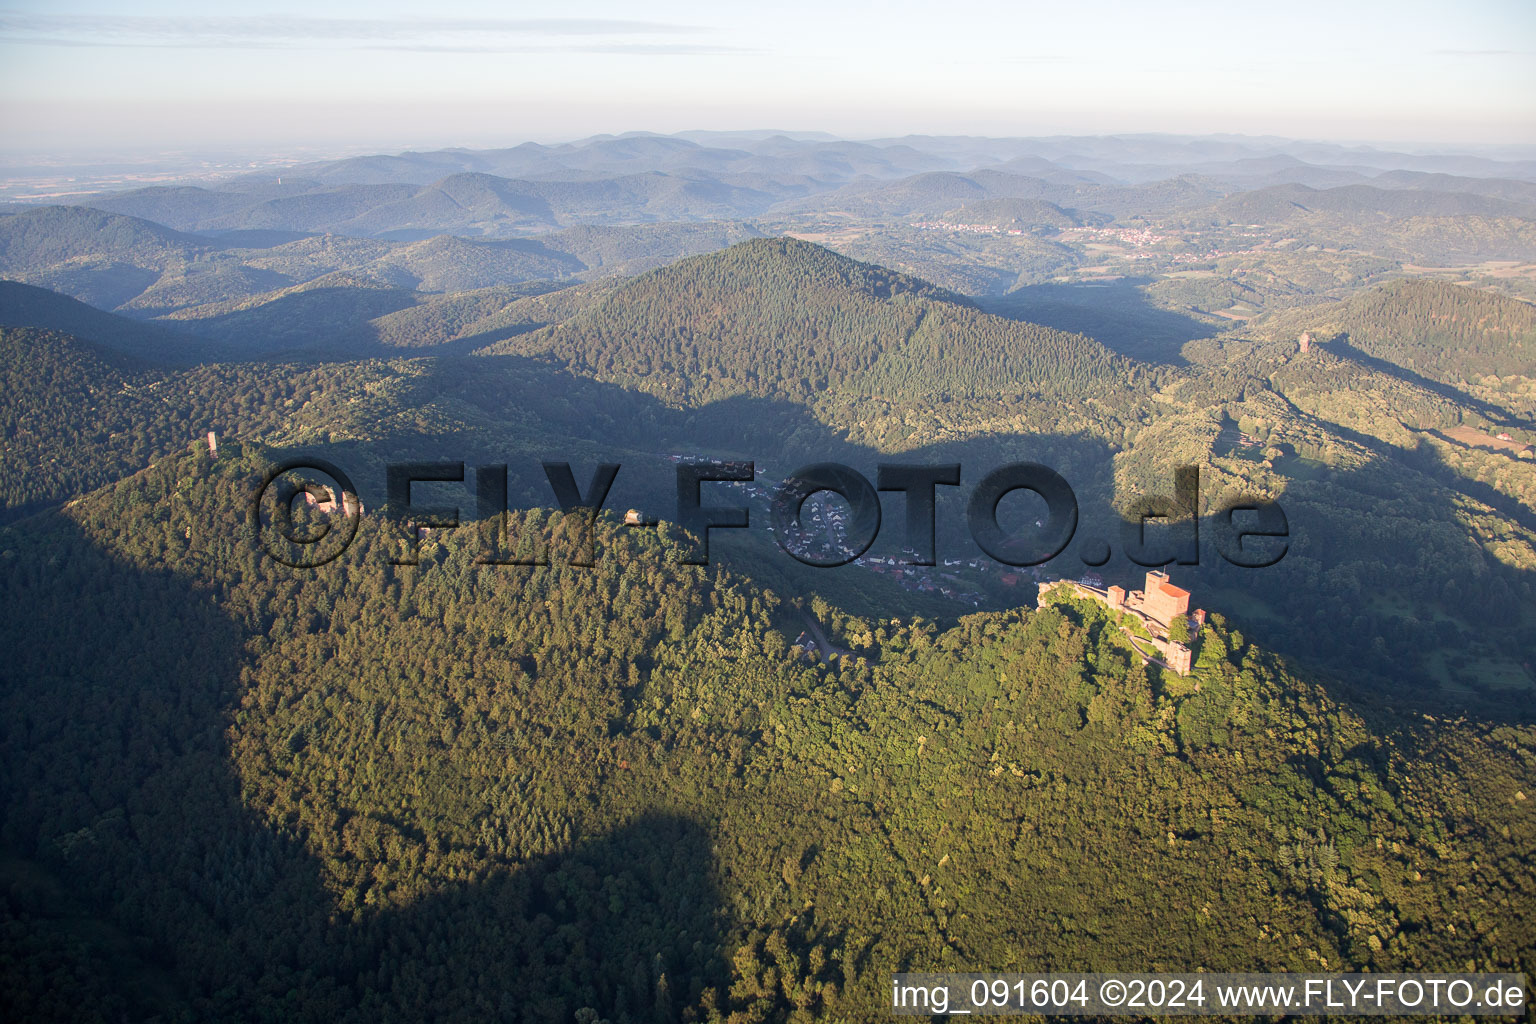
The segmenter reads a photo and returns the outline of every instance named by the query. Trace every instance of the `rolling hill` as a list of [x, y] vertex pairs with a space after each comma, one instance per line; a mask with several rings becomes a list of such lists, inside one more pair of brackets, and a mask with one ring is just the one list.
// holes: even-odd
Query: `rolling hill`
[[212, 240], [180, 232], [143, 219], [72, 206], [45, 206], [0, 216], [0, 273], [9, 274], [32, 265], [86, 260], [125, 262], [151, 267], [160, 267], [220, 248]]
[[760, 178], [749, 184], [711, 175], [652, 171], [607, 177], [564, 180], [521, 180], [466, 170], [421, 185], [348, 183], [271, 188], [261, 185], [246, 193], [227, 186], [217, 189], [189, 187], [148, 189], [82, 200], [95, 208], [175, 224], [188, 230], [215, 233], [238, 231], [293, 231], [412, 241], [443, 234], [491, 237], [515, 237], [538, 234], [574, 224], [615, 224], [732, 219], [756, 216], [787, 193]]
[[65, 295], [12, 281], [0, 281], [0, 327], [21, 327], [38, 328], [76, 336], [112, 351], [145, 360], [178, 363], [214, 361], [232, 356], [233, 350], [221, 342], [179, 331], [162, 324], [135, 320], [105, 312]]
[[1018, 395], [1042, 390], [1113, 385], [1124, 378], [1112, 355], [1091, 339], [981, 313], [967, 301], [924, 282], [843, 257], [810, 243], [783, 238], [747, 241], [720, 252], [687, 259], [627, 282], [591, 309], [558, 326], [498, 344], [494, 350], [552, 357], [577, 371], [690, 403], [741, 394], [792, 397], [799, 401], [873, 394], [937, 397], [944, 395]]
[[[1077, 211], [1062, 208], [1053, 203], [1040, 200], [1018, 199], [982, 199], [941, 214], [939, 219], [948, 223], [1009, 228], [1038, 228], [1056, 229], [1080, 226], [1085, 223], [1085, 217]], [[1089, 215], [1088, 222], [1100, 222], [1109, 218]]]
[[1467, 192], [1431, 191], [1420, 189], [1387, 189], [1361, 184], [1325, 189], [1314, 189], [1300, 184], [1287, 184], [1240, 193], [1226, 198], [1211, 206], [1210, 215], [1233, 223], [1283, 223], [1307, 214], [1332, 214], [1345, 217], [1378, 216], [1398, 218], [1421, 217], [1503, 217], [1536, 218], [1536, 205]]
[[1320, 339], [1342, 335], [1348, 343], [1365, 354], [1444, 383], [1455, 384], [1490, 374], [1536, 377], [1536, 307], [1502, 295], [1440, 281], [1406, 279], [1378, 286], [1344, 301], [1282, 315], [1265, 326], [1270, 336], [1283, 337], [1309, 330]]

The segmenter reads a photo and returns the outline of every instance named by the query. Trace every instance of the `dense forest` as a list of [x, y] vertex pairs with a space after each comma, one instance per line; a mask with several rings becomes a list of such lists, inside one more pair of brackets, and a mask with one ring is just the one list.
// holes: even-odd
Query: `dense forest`
[[[1218, 617], [1201, 636], [1196, 672], [1186, 679], [1146, 667], [1094, 605], [969, 616], [952, 627], [840, 618], [833, 627], [868, 654], [819, 667], [788, 647], [800, 611], [724, 570], [677, 566], [667, 532], [647, 538], [603, 520], [597, 569], [476, 567], [476, 543], [426, 541], [418, 567], [390, 567], [393, 529], [370, 516], [343, 560], [304, 576], [260, 558], [245, 538], [244, 498], [268, 456], [253, 446], [227, 446], [216, 462], [194, 447], [3, 540], [8, 668], [3, 751], [8, 889], [4, 969], [26, 1019], [266, 1019], [461, 1019], [752, 1020], [880, 1016], [888, 971], [912, 968], [1405, 969], [1433, 965], [1530, 971], [1536, 821], [1522, 806], [1536, 782], [1530, 727], [1362, 715], [1300, 679]], [[559, 553], [572, 541], [569, 518], [536, 512], [514, 518], [510, 529]]]
[[[511, 1021], [639, 1024], [882, 1019], [893, 971], [1536, 970], [1536, 667], [1536, 380], [1535, 169], [1515, 162], [1230, 139], [846, 140], [707, 134], [362, 157], [202, 182], [145, 187], [0, 209], [0, 1007], [23, 1021]], [[936, 488], [936, 566], [904, 552], [905, 495], [880, 491], [883, 527], [864, 558], [831, 570], [804, 566], [781, 547], [771, 496], [800, 466], [839, 462], [875, 481], [888, 464], [961, 466], [960, 485]], [[1067, 479], [1079, 508], [1073, 542], [1044, 566], [1017, 568], [983, 556], [970, 530], [970, 500], [988, 472], [1015, 462], [1041, 462]], [[1168, 624], [1194, 648], [1187, 676], [1142, 657], [1123, 617], [1063, 590], [1037, 608], [1038, 581], [1141, 587], [1147, 551], [1160, 556], [1205, 620]], [[752, 462], [754, 480], [703, 484], [705, 506], [749, 509], [747, 527], [710, 531], [710, 565], [684, 564], [704, 540], [678, 526], [678, 465]], [[1227, 508], [1267, 502], [1284, 511], [1283, 558], [1258, 570], [1229, 563]], [[323, 461], [345, 470], [366, 510], [354, 518], [302, 500], [331, 494], [306, 470], [257, 491], [277, 463]], [[622, 466], [597, 513], [559, 487], [561, 462], [584, 493], [598, 466]], [[1032, 497], [1016, 492], [996, 506], [1005, 533], [1043, 529]], [[801, 523], [830, 542], [844, 529], [841, 499], [820, 495]], [[388, 479], [402, 463], [447, 464], [402, 499]], [[307, 540], [337, 557], [309, 570], [283, 564]], [[457, 509], [458, 525], [416, 529], [428, 506]]]
[[1353, 345], [1368, 355], [1452, 385], [1488, 375], [1530, 376], [1536, 372], [1536, 310], [1526, 303], [1512, 302], [1482, 291], [1431, 280], [1401, 280], [1375, 288], [1337, 305], [1290, 316], [1286, 322], [1302, 324], [1323, 338], [1333, 337]]
[[[328, 447], [362, 473], [368, 502], [382, 501], [382, 463], [410, 453], [516, 464], [510, 497], [524, 508], [551, 500], [535, 464], [542, 458], [654, 461], [662, 451], [730, 452], [762, 462], [843, 460], [869, 467], [889, 452], [914, 461], [966, 462], [979, 472], [1020, 457], [1048, 463], [1069, 477], [1085, 513], [1128, 512], [1140, 495], [1164, 492], [1178, 465], [1200, 465], [1206, 514], [1234, 494], [1282, 501], [1298, 527], [1288, 559], [1263, 574], [1232, 572], [1217, 560], [1189, 570], [1200, 588], [1242, 593], [1254, 636], [1367, 688], [1452, 692], [1499, 701], [1504, 679], [1526, 671], [1510, 649], [1530, 626], [1536, 553], [1536, 463], [1455, 442], [1457, 429], [1536, 436], [1523, 425], [1516, 375], [1448, 386], [1335, 337], [1299, 354], [1295, 341], [1258, 342], [1235, 334], [1190, 343], [1171, 366], [1110, 353], [1096, 342], [1012, 318], [978, 311], [967, 301], [915, 280], [793, 240], [755, 240], [624, 282], [553, 289], [505, 287], [436, 298], [348, 328], [376, 339], [383, 359], [292, 357], [179, 369], [123, 360], [116, 350], [137, 351], [114, 319], [93, 325], [102, 345], [23, 329], [6, 330], [12, 395], [3, 495], [10, 517], [97, 487], [209, 430], [284, 446]], [[1486, 293], [1439, 285], [1486, 323], [1518, 330], [1524, 304]], [[663, 474], [629, 472], [621, 499], [667, 510], [673, 503]], [[1402, 322], [1429, 316], [1428, 283], [1364, 293], [1386, 297]], [[1047, 568], [1063, 575], [1080, 571], [1074, 550]], [[950, 529], [951, 550], [973, 551], [967, 535]], [[850, 588], [827, 581], [827, 596], [844, 601]]]
[[1125, 371], [1102, 346], [1090, 339], [981, 314], [963, 300], [923, 282], [838, 256], [821, 247], [791, 239], [754, 240], [649, 273], [623, 286], [590, 311], [542, 332], [500, 343], [494, 350], [530, 354], [545, 352], [576, 370], [698, 405], [742, 393], [804, 401], [828, 391], [909, 398], [1016, 395], [1036, 390], [1084, 390], [1117, 382]]

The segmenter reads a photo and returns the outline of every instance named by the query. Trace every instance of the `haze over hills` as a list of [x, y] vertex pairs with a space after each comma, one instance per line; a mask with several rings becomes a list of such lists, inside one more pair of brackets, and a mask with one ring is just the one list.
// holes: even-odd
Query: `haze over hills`
[[1234, 136], [1194, 138], [1165, 135], [1132, 135], [1027, 139], [913, 136], [856, 142], [779, 133], [684, 133], [679, 136], [650, 135], [600, 136], [560, 146], [523, 145], [505, 150], [456, 150], [328, 162], [294, 167], [296, 175], [351, 181], [404, 181], [423, 185], [453, 172], [481, 172], [506, 177], [533, 177], [564, 173], [610, 174], [649, 170], [699, 169], [724, 173], [790, 174], [822, 179], [859, 177], [894, 178], [931, 170], [966, 170], [1020, 160], [1042, 161], [1058, 168], [1093, 172], [1131, 183], [1187, 173], [1204, 174], [1235, 166], [1249, 172], [1258, 165], [1244, 161], [1266, 161], [1268, 170], [1294, 164], [1347, 168], [1363, 174], [1391, 169], [1487, 177], [1499, 174], [1528, 179], [1536, 174], [1536, 158], [1503, 159], [1447, 153], [1421, 154], [1385, 151], [1369, 147]]
[[[788, 132], [690, 133], [321, 161], [273, 173], [84, 196], [0, 212], [0, 642], [0, 983], [30, 1019], [732, 1022], [882, 1019], [892, 969], [1520, 970], [1536, 975], [1536, 741], [1530, 703], [1536, 679], [1536, 164], [1486, 155], [1414, 154], [1273, 139], [911, 137], [860, 142]], [[781, 549], [769, 497], [798, 466], [961, 465], [961, 484], [936, 487], [934, 566], [906, 551], [905, 496], [882, 491], [883, 527], [865, 553], [839, 568], [811, 569]], [[975, 545], [967, 503], [984, 475], [1016, 461], [1047, 464], [1073, 488], [1077, 527], [1070, 545], [1039, 566], [1003, 565]], [[748, 527], [709, 531], [710, 566], [682, 563], [701, 541], [677, 523], [677, 462], [753, 461], [753, 482], [704, 484], [704, 506], [749, 508]], [[1248, 569], [1219, 554], [1229, 502], [1278, 503], [1288, 523], [1279, 561]], [[1158, 625], [1106, 605], [1111, 584], [1137, 590], [1158, 563], [1207, 615]], [[313, 469], [256, 492], [278, 462], [321, 459], [346, 471], [362, 504], [333, 509]], [[557, 493], [544, 464], [567, 461], [583, 495], [593, 466], [621, 464], [601, 513]], [[849, 541], [846, 503], [821, 494], [800, 518], [825, 543]], [[996, 509], [1006, 533], [1040, 530], [1046, 513], [1015, 492]], [[333, 563], [296, 570], [273, 555], [294, 549], [354, 535]], [[399, 507], [387, 466], [444, 464]], [[457, 509], [458, 526], [417, 527], [427, 505]], [[1173, 486], [1186, 466], [1199, 470], [1195, 508]], [[1146, 650], [1187, 643], [1188, 672]]]
[[[1524, 272], [1506, 273], [1491, 264], [1536, 261], [1536, 166], [1529, 161], [1440, 153], [1425, 155], [1269, 139], [1139, 136], [1045, 139], [913, 138], [856, 143], [778, 133], [728, 133], [677, 137], [638, 135], [485, 151], [459, 150], [346, 159], [205, 183], [71, 197], [71, 202], [133, 219], [14, 206], [0, 227], [0, 273], [124, 313], [183, 321], [231, 312], [224, 304], [273, 302], [332, 273], [404, 294], [448, 292], [521, 282], [582, 280], [629, 274], [756, 235], [792, 234], [974, 296], [999, 296], [1074, 280], [1089, 266], [1115, 277], [1152, 278], [1160, 308], [1230, 319], [1344, 295], [1398, 268], [1489, 266], [1481, 280], [1514, 293], [1536, 295]], [[45, 246], [25, 241], [34, 226], [50, 239]], [[1206, 269], [1223, 278], [1220, 287], [1202, 283]], [[383, 313], [375, 295], [357, 308]]]
[[1321, 190], [1301, 185], [1278, 185], [1224, 199], [1212, 208], [1212, 213], [1239, 222], [1274, 222], [1305, 213], [1357, 214], [1368, 213], [1389, 217], [1435, 216], [1442, 217], [1471, 216], [1493, 217], [1508, 216], [1530, 220], [1536, 213], [1536, 185], [1522, 194], [1523, 203], [1457, 191], [1408, 189], [1384, 190], [1365, 185], [1353, 185]]
[[363, 157], [293, 166], [280, 173], [235, 177], [213, 186], [157, 187], [90, 197], [85, 203], [193, 230], [283, 226], [291, 229], [373, 234], [427, 229], [502, 233], [546, 230], [577, 219], [640, 220], [712, 219], [761, 215], [772, 206], [861, 183], [915, 180], [936, 172], [965, 175], [991, 170], [1057, 187], [1146, 185], [1183, 177], [1209, 181], [1219, 193], [1290, 183], [1325, 188], [1355, 183], [1497, 194], [1511, 180], [1536, 181], [1536, 159], [1504, 160], [1472, 155], [1416, 154], [1259, 138], [1148, 136], [1022, 139], [915, 137], [855, 142], [767, 133], [684, 133], [680, 136], [599, 137], [553, 147], [531, 143], [502, 150], [458, 150]]
[[[328, 287], [339, 298], [361, 289], [366, 308], [379, 310], [378, 302], [413, 305], [416, 293], [457, 292], [520, 282], [576, 280], [636, 272], [694, 252], [711, 250], [760, 233], [749, 225], [703, 223], [624, 229], [585, 227], [536, 239], [491, 240], [438, 235], [416, 242], [395, 242], [317, 234], [255, 238], [247, 231], [208, 236], [178, 233], [139, 218], [103, 213], [80, 207], [45, 207], [0, 216], [0, 274], [135, 317], [156, 317], [176, 327]], [[317, 343], [326, 328], [313, 324]], [[383, 299], [381, 290], [398, 294]]]

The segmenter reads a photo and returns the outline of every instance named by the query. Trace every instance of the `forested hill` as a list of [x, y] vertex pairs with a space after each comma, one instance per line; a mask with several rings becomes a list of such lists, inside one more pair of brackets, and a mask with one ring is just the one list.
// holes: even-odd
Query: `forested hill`
[[742, 394], [805, 400], [826, 391], [891, 397], [1008, 396], [1070, 388], [1080, 391], [1123, 380], [1123, 363], [1093, 339], [984, 314], [960, 297], [906, 275], [846, 258], [819, 246], [790, 238], [751, 240], [645, 274], [618, 289], [597, 307], [561, 325], [498, 345], [495, 351], [549, 355], [579, 372], [637, 387], [679, 402], [702, 402]]
[[223, 363], [178, 370], [152, 366], [67, 334], [42, 329], [0, 327], [0, 523], [115, 481], [210, 430], [251, 437], [277, 433], [312, 439], [317, 428], [336, 427], [354, 414], [374, 429], [403, 410], [387, 402], [369, 403], [361, 413], [358, 400], [408, 376], [405, 369], [364, 362], [323, 364]]
[[0, 280], [0, 328], [29, 327], [60, 331], [95, 343], [107, 349], [148, 360], [183, 363], [205, 361], [231, 355], [230, 347], [219, 342], [155, 323], [134, 320], [103, 311], [66, 295], [14, 281]]
[[1435, 380], [1452, 384], [1490, 374], [1536, 376], [1536, 307], [1513, 298], [1437, 280], [1405, 279], [1384, 284], [1340, 303], [1287, 314], [1270, 325], [1271, 334], [1309, 330], [1320, 340], [1339, 335], [1363, 352]]
[[1463, 192], [1381, 188], [1366, 184], [1354, 184], [1328, 189], [1316, 189], [1300, 184], [1286, 184], [1244, 192], [1222, 199], [1210, 209], [1212, 214], [1237, 223], [1271, 223], [1288, 221], [1314, 212], [1347, 216], [1432, 217], [1510, 217], [1528, 220], [1536, 215], [1536, 206], [1523, 202]]
[[20, 1019], [700, 1021], [882, 1020], [892, 969], [1305, 970], [1532, 969], [1536, 820], [1523, 808], [1536, 787], [1529, 728], [1410, 720], [1372, 726], [1214, 618], [1187, 679], [1144, 667], [1098, 605], [968, 616], [953, 629], [824, 613], [834, 638], [866, 656], [818, 666], [788, 647], [801, 612], [746, 580], [674, 563], [668, 535], [600, 525], [596, 569], [565, 566], [571, 521], [539, 510], [512, 518], [515, 532], [542, 540], [555, 564], [535, 570], [480, 566], [472, 528], [427, 540], [416, 568], [388, 566], [394, 542], [371, 515], [341, 561], [301, 574], [259, 558], [244, 529], [247, 501], [269, 455], [231, 443], [216, 463], [195, 446], [57, 513], [0, 532], [0, 629], [8, 683], [0, 693], [0, 823], [5, 981]]
[[45, 261], [54, 262], [72, 260], [106, 262], [115, 260], [146, 263], [171, 261], [218, 248], [218, 244], [208, 239], [175, 231], [163, 225], [138, 218], [77, 207], [51, 206], [0, 214], [0, 272], [9, 273], [19, 266], [24, 267]]

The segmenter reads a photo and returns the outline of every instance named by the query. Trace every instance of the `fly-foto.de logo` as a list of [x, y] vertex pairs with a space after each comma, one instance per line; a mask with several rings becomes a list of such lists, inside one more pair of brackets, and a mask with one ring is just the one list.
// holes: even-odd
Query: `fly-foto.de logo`
[[[879, 463], [874, 481], [848, 465], [824, 462], [803, 466], [772, 486], [768, 509], [771, 535], [784, 553], [810, 567], [837, 567], [861, 557], [878, 538], [883, 520], [882, 494], [901, 494], [905, 510], [903, 544], [909, 565], [937, 564], [938, 488], [961, 487], [960, 464]], [[1202, 534], [1218, 556], [1233, 566], [1256, 569], [1276, 564], [1289, 549], [1290, 523], [1277, 501], [1254, 497], [1234, 498], [1201, 517], [1198, 466], [1178, 467], [1172, 494], [1140, 496], [1120, 524], [1120, 550], [1138, 566], [1199, 565]], [[270, 557], [288, 566], [313, 569], [336, 559], [352, 544], [366, 511], [348, 474], [327, 460], [304, 456], [271, 467], [251, 500], [248, 517], [255, 540]], [[1068, 550], [1079, 530], [1079, 502], [1064, 476], [1039, 462], [1014, 462], [990, 470], [971, 488], [963, 520], [972, 540], [989, 557], [1008, 566], [1039, 566]], [[481, 465], [469, 470], [459, 461], [398, 463], [386, 466], [384, 518], [407, 528], [409, 543], [391, 564], [413, 565], [421, 530], [453, 530], [461, 525], [463, 506], [416, 503], [414, 485], [461, 484], [478, 521], [504, 525], [508, 510], [508, 465]], [[754, 461], [680, 462], [675, 468], [675, 524], [690, 537], [677, 551], [682, 564], [708, 564], [711, 531], [751, 528], [751, 506], [724, 502], [706, 492], [706, 485], [757, 484]], [[564, 512], [585, 515], [588, 530], [568, 561], [575, 565], [593, 565], [591, 522], [603, 508], [622, 465], [599, 463], [583, 489], [568, 462], [541, 462], [555, 504]], [[1023, 490], [1043, 501], [1044, 511], [1030, 526], [1009, 531], [999, 522], [999, 506], [1007, 496]], [[492, 529], [477, 561], [485, 565], [523, 566], [547, 563], [542, 558], [507, 555], [500, 530]], [[816, 529], [805, 524], [805, 510], [830, 494], [842, 498], [848, 511], [835, 513], [832, 531], [815, 511]], [[1108, 540], [1082, 538], [1076, 551], [1086, 566], [1103, 565], [1112, 555]], [[630, 510], [623, 521], [630, 527], [657, 528], [659, 520]], [[1164, 526], [1154, 542], [1149, 525]]]

